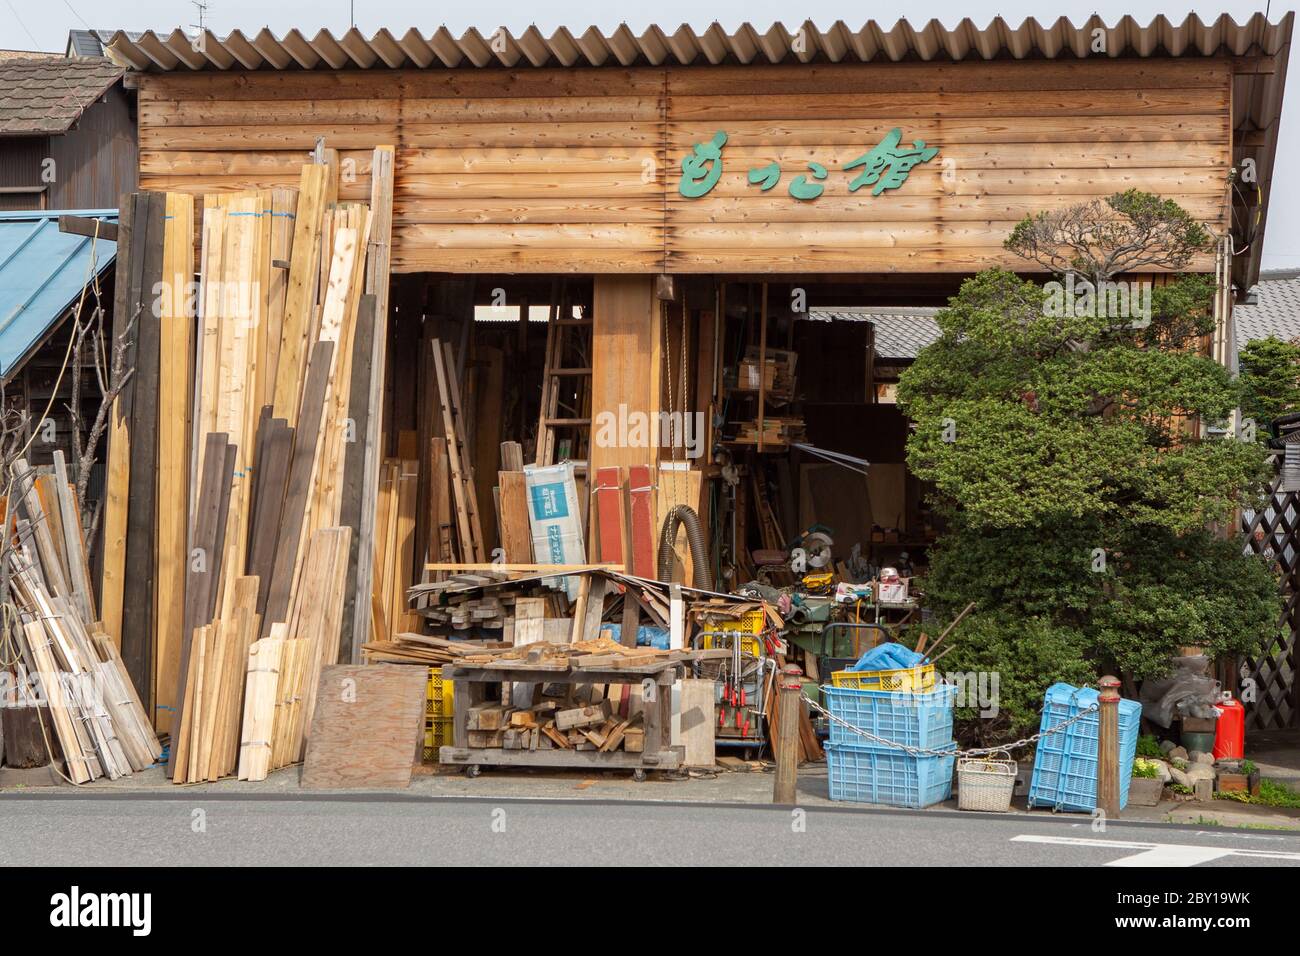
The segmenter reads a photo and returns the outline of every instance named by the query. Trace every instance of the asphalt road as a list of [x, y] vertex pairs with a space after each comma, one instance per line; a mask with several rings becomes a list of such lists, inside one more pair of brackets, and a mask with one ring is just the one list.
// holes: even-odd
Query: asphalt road
[[912, 865], [1051, 865], [1300, 866], [1300, 835], [1159, 826], [1110, 826], [1105, 833], [1094, 832], [1087, 821], [1038, 820], [949, 813], [899, 813], [813, 808], [800, 815], [769, 807], [588, 801], [418, 800], [360, 796], [330, 797], [194, 799], [124, 795], [75, 799], [0, 797], [0, 865], [421, 865], [627, 863], [637, 865], [749, 864]]

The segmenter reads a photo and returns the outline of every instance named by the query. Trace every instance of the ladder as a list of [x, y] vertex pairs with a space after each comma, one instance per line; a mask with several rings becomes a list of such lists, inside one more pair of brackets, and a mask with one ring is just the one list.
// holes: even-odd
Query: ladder
[[472, 564], [487, 561], [480, 521], [472, 458], [465, 444], [464, 424], [460, 404], [460, 387], [456, 372], [456, 363], [451, 345], [436, 338], [432, 340], [433, 360], [445, 430], [457, 527], [461, 545], [462, 560]]
[[[573, 318], [561, 304], [552, 318], [548, 318], [541, 404], [535, 461], [540, 467], [565, 459], [576, 460], [585, 465], [588, 454], [591, 426], [592, 318], [584, 312], [583, 318]], [[566, 360], [578, 361], [578, 365], [565, 365]]]

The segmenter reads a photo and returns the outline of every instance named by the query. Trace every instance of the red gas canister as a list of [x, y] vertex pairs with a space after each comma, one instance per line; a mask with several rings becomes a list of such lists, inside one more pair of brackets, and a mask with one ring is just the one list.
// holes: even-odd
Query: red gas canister
[[1244, 706], [1233, 698], [1230, 692], [1224, 692], [1215, 707], [1218, 714], [1215, 732], [1215, 739], [1212, 753], [1215, 759], [1244, 759]]

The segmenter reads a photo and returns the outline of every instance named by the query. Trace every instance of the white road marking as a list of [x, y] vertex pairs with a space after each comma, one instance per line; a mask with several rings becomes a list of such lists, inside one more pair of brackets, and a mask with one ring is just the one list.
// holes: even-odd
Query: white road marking
[[1166, 867], [1189, 867], [1228, 856], [1250, 857], [1300, 862], [1300, 852], [1290, 852], [1190, 845], [1105, 839], [1032, 835], [1019, 835], [1012, 838], [1012, 842], [1042, 843], [1046, 844], [1133, 850], [1138, 852], [1107, 863], [1106, 866], [1133, 867], [1161, 866]]

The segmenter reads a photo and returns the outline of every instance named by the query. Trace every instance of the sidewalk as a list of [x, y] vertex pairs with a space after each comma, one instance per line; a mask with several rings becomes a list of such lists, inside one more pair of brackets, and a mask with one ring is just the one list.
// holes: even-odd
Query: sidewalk
[[[23, 794], [85, 798], [126, 795], [169, 799], [318, 798], [394, 797], [404, 799], [578, 800], [771, 805], [773, 785], [773, 765], [753, 763], [744, 769], [655, 774], [639, 784], [625, 772], [584, 773], [573, 771], [485, 769], [480, 777], [470, 779], [461, 772], [427, 765], [417, 768], [410, 788], [404, 791], [309, 791], [299, 788], [299, 768], [293, 767], [274, 772], [263, 782], [231, 780], [180, 786], [169, 783], [160, 767], [114, 781], [102, 780], [80, 788], [50, 783], [32, 771], [20, 783], [10, 770], [0, 771], [0, 799]], [[1258, 829], [1300, 830], [1300, 810], [1269, 808], [1224, 801], [1164, 802], [1156, 807], [1128, 807], [1121, 816], [1121, 821]], [[895, 809], [829, 800], [827, 766], [822, 763], [801, 766], [798, 785], [799, 805], [806, 808]], [[1024, 796], [1016, 796], [1009, 815], [1087, 822], [1090, 815], [1027, 808]], [[956, 811], [955, 798], [917, 812]]]

